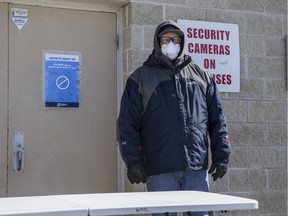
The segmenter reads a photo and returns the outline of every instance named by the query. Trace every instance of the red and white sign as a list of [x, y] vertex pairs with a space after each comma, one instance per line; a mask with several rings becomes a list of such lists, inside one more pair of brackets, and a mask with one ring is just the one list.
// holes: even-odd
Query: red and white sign
[[185, 44], [184, 53], [190, 55], [193, 61], [206, 69], [214, 79], [220, 92], [240, 92], [240, 60], [239, 37], [239, 29], [237, 24], [233, 24], [209, 22], [188, 20], [183, 20], [179, 19], [177, 22], [185, 33]]

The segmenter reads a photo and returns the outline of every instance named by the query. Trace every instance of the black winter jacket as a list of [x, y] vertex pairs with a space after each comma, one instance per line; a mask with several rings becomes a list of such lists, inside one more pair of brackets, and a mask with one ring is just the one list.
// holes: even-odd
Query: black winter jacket
[[[226, 124], [219, 96], [215, 82], [206, 71], [191, 61], [190, 57], [182, 54], [183, 50], [184, 38], [180, 53], [176, 62], [172, 62], [162, 55], [157, 37], [159, 32], [159, 27], [155, 33], [153, 53], [149, 57], [147, 61], [128, 78], [121, 102], [120, 113], [117, 122], [117, 139], [122, 157], [128, 168], [138, 164], [143, 165], [145, 171], [148, 176], [163, 173], [170, 172], [207, 169], [208, 163], [208, 135], [211, 141], [210, 145], [212, 156], [212, 161], [217, 163], [228, 163], [230, 151], [230, 146]], [[173, 23], [172, 24], [178, 28], [177, 24]]]

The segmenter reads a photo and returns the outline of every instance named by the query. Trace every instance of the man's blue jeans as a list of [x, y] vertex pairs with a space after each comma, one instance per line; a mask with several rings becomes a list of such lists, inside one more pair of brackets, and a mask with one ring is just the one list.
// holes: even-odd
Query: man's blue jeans
[[[147, 190], [150, 191], [166, 191], [187, 190], [193, 190], [209, 192], [209, 186], [208, 175], [206, 170], [201, 170], [203, 171], [188, 171], [168, 173], [150, 176], [147, 183], [146, 182]], [[208, 212], [188, 212], [186, 213], [190, 216], [208, 216]], [[152, 214], [155, 216], [164, 216], [162, 215], [176, 216], [176, 213], [164, 213], [162, 214]]]

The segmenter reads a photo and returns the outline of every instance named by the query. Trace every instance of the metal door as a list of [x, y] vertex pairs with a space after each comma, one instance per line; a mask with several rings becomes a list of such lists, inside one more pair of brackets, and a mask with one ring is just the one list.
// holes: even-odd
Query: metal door
[[[115, 140], [116, 103], [117, 99], [116, 92], [116, 13], [110, 13], [28, 6], [11, 4], [8, 8], [9, 12], [8, 87], [8, 174], [7, 196], [36, 195], [78, 193], [108, 192], [117, 192], [117, 154]], [[43, 69], [43, 55], [47, 50], [66, 53], [73, 52], [79, 53], [81, 57], [80, 66], [80, 103], [79, 108], [69, 108], [45, 107], [44, 101], [45, 93], [45, 69]], [[13, 144], [15, 140], [15, 135], [23, 136], [23, 154], [24, 172], [13, 172]], [[27, 10], [27, 21], [20, 29], [16, 21], [11, 18], [13, 9]]]

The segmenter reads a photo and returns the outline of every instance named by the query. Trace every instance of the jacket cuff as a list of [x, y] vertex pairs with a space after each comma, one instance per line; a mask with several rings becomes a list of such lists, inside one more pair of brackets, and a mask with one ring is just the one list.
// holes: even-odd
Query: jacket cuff
[[130, 161], [129, 163], [128, 161], [126, 165], [128, 169], [131, 168], [141, 168], [142, 165], [141, 164], [139, 161]]

